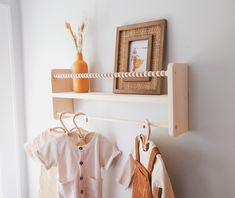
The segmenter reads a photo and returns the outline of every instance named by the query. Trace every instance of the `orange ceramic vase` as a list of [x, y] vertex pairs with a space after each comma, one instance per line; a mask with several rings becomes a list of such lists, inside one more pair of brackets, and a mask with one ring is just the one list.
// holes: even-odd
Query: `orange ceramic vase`
[[[83, 57], [82, 52], [78, 52], [77, 55], [77, 60], [73, 63], [72, 72], [75, 73], [88, 73], [88, 68], [87, 64], [83, 59]], [[76, 92], [81, 93], [88, 92], [89, 90], [89, 79], [85, 78], [81, 78], [79, 79], [73, 79], [73, 90]]]

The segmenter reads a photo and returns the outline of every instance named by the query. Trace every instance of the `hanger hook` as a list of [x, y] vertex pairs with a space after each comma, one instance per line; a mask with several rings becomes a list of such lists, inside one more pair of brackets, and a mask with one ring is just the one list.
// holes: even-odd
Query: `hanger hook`
[[145, 124], [148, 131], [148, 132], [147, 140], [145, 141], [149, 141], [151, 134], [151, 125], [150, 127], [151, 124], [147, 118], [145, 121]]
[[88, 122], [88, 118], [87, 118], [85, 113], [81, 112], [77, 113], [76, 113], [73, 118], [73, 122], [76, 128], [79, 130], [79, 127], [76, 122], [76, 118], [81, 115], [85, 116], [86, 118], [86, 122]]
[[63, 121], [63, 116], [67, 113], [69, 112], [61, 112], [59, 118], [60, 122], [68, 134], [69, 131]]
[[150, 125], [151, 125], [148, 119], [145, 120], [145, 125], [144, 123], [143, 128], [147, 128], [148, 134], [147, 135], [147, 139], [144, 135], [142, 138], [143, 138], [143, 150], [146, 151], [148, 150], [149, 141], [151, 134], [151, 129]]

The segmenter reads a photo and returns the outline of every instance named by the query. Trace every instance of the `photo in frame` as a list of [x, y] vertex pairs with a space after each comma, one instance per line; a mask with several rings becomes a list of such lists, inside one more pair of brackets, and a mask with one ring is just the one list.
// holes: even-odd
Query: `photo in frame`
[[[134, 72], [155, 71], [163, 69], [164, 48], [166, 27], [166, 19], [130, 25], [118, 27], [117, 29], [116, 38], [115, 66], [115, 72]], [[120, 78], [114, 79], [113, 89], [113, 93], [143, 94], [161, 94], [161, 79], [157, 77], [139, 77], [137, 78], [131, 77], [127, 78]]]
[[[139, 72], [150, 71], [151, 58], [152, 44], [152, 35], [147, 35], [149, 36], [143, 36], [127, 39], [128, 44], [127, 42], [128, 50], [127, 48], [128, 54], [127, 61], [126, 66], [127, 64], [127, 70], [125, 71], [132, 72]], [[139, 82], [140, 81], [150, 81], [150, 77], [143, 77], [141, 78], [124, 78], [123, 80], [126, 82], [135, 81]]]

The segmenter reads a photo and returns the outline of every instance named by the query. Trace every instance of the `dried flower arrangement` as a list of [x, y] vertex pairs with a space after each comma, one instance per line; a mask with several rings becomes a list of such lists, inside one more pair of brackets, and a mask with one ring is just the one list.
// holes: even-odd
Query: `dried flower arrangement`
[[[88, 67], [87, 63], [83, 60], [83, 53], [82, 55], [83, 44], [84, 32], [87, 22], [86, 24], [86, 20], [83, 20], [81, 24], [78, 27], [78, 34], [75, 34], [69, 22], [66, 21], [65, 23], [66, 27], [71, 35], [73, 39], [74, 45], [75, 43], [76, 53], [77, 51], [76, 59], [72, 66], [72, 72], [75, 73], [88, 73]], [[74, 78], [73, 81], [73, 91], [74, 91], [78, 93], [84, 93], [89, 91], [89, 80], [88, 78], [78, 79]]]
[[78, 34], [76, 35], [73, 31], [71, 26], [69, 22], [66, 21], [66, 23], [65, 21], [66, 27], [69, 31], [73, 39], [75, 46], [77, 52], [82, 52], [83, 46], [83, 42], [84, 32], [86, 25], [85, 21], [81, 21], [83, 22], [78, 26]]

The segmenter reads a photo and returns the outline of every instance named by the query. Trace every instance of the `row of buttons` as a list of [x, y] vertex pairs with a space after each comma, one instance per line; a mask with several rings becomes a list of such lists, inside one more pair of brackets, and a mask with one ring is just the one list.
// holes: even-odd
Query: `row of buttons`
[[[80, 161], [80, 165], [82, 166], [83, 165], [83, 161]], [[83, 147], [79, 147], [79, 150], [83, 150]], [[85, 191], [81, 190], [80, 193], [83, 194], [84, 192]], [[83, 180], [83, 177], [81, 175], [80, 180]]]

